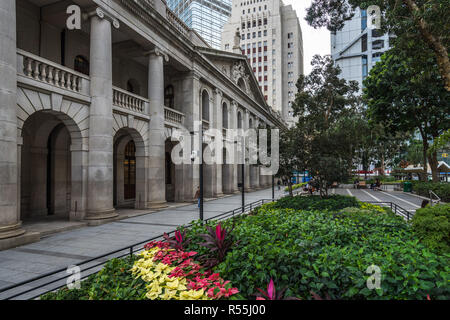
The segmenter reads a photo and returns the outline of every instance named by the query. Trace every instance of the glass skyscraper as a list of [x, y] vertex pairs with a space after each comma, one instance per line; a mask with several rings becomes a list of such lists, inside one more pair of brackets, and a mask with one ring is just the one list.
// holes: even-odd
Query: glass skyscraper
[[187, 26], [193, 29], [213, 48], [220, 49], [221, 45], [221, 38], [223, 27], [231, 15], [232, 5], [232, 0], [167, 0], [168, 7], [183, 21], [187, 24]]

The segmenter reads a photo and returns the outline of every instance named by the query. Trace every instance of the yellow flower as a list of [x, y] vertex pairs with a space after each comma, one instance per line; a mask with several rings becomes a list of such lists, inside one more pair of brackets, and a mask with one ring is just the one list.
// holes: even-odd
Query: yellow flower
[[198, 291], [193, 290], [185, 291], [184, 291], [180, 293], [180, 300], [198, 300], [204, 297], [204, 290], [202, 289]]

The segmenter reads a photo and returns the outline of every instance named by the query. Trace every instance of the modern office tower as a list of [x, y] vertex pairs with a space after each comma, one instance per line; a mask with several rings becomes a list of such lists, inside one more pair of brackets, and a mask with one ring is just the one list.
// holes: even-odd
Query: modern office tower
[[296, 13], [291, 5], [285, 6], [281, 0], [233, 0], [232, 14], [229, 21], [224, 27], [224, 31], [222, 35], [222, 49], [226, 51], [232, 51], [235, 46], [236, 32], [240, 34], [240, 48], [242, 53], [247, 56], [267, 102], [274, 110], [280, 113], [285, 121], [290, 125], [295, 123], [292, 113], [291, 105], [297, 92], [296, 83], [299, 77], [303, 72], [303, 50], [302, 31]]
[[227, 22], [231, 14], [231, 4], [232, 0], [167, 0], [168, 7], [189, 27], [193, 29], [213, 48], [219, 49], [221, 45], [221, 37], [224, 24]]
[[353, 80], [358, 82], [361, 90], [363, 80], [366, 78], [371, 69], [380, 59], [382, 54], [390, 48], [389, 43], [390, 39], [388, 34], [383, 34], [376, 29], [368, 28], [367, 17], [367, 11], [358, 9], [354, 17], [350, 20], [346, 22], [342, 30], [331, 33], [331, 54], [334, 61], [342, 70], [341, 77], [347, 80]]

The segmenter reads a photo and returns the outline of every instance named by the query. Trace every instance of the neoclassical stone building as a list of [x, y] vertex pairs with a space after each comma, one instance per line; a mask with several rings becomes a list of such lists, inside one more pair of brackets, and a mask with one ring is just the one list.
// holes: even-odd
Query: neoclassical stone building
[[[142, 209], [163, 207], [169, 202], [192, 202], [199, 182], [199, 166], [192, 164], [173, 165], [170, 154], [176, 143], [170, 139], [172, 130], [181, 128], [193, 133], [195, 121], [203, 121], [204, 128], [215, 128], [225, 132], [232, 128], [281, 127], [286, 126], [268, 106], [245, 57], [240, 54], [220, 51], [211, 48], [192, 30], [188, 28], [167, 8], [164, 0], [1, 0], [0, 5], [0, 250], [35, 240], [39, 235], [27, 233], [21, 226], [22, 221], [50, 215], [68, 220], [103, 221], [117, 217], [116, 208], [127, 207]], [[215, 197], [238, 191], [239, 170], [236, 164], [204, 166], [205, 197]], [[259, 166], [247, 166], [245, 179], [247, 188], [254, 189], [270, 186], [271, 177], [261, 175]], [[80, 29], [69, 30], [66, 23], [69, 16], [66, 9], [72, 5], [80, 6], [83, 18]]]

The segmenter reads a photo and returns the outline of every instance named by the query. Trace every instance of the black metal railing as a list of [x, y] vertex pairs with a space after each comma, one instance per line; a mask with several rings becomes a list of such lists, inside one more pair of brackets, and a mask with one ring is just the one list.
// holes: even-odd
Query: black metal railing
[[364, 201], [364, 202], [373, 204], [378, 205], [384, 207], [389, 207], [395, 214], [405, 218], [406, 221], [410, 221], [410, 220], [413, 216], [415, 214], [403, 208], [395, 203], [391, 202], [368, 201]]
[[[73, 275], [67, 273], [68, 267], [66, 267], [40, 275], [13, 285], [8, 286], [0, 289], [0, 300], [23, 299], [35, 299], [45, 294], [59, 289], [63, 287], [67, 284], [67, 279]], [[83, 271], [83, 276], [79, 280], [84, 280], [101, 269], [104, 264], [111, 259], [116, 258], [123, 258], [138, 253], [144, 249], [145, 244], [154, 241], [163, 239], [163, 234], [154, 237], [104, 254], [81, 262], [76, 265]], [[272, 199], [260, 199], [260, 200], [247, 204], [238, 208], [212, 217], [204, 220], [205, 223], [214, 220], [224, 220], [250, 212], [263, 204], [272, 202]], [[176, 229], [166, 233], [170, 236], [175, 233]], [[186, 228], [192, 227], [192, 224], [183, 226]]]

